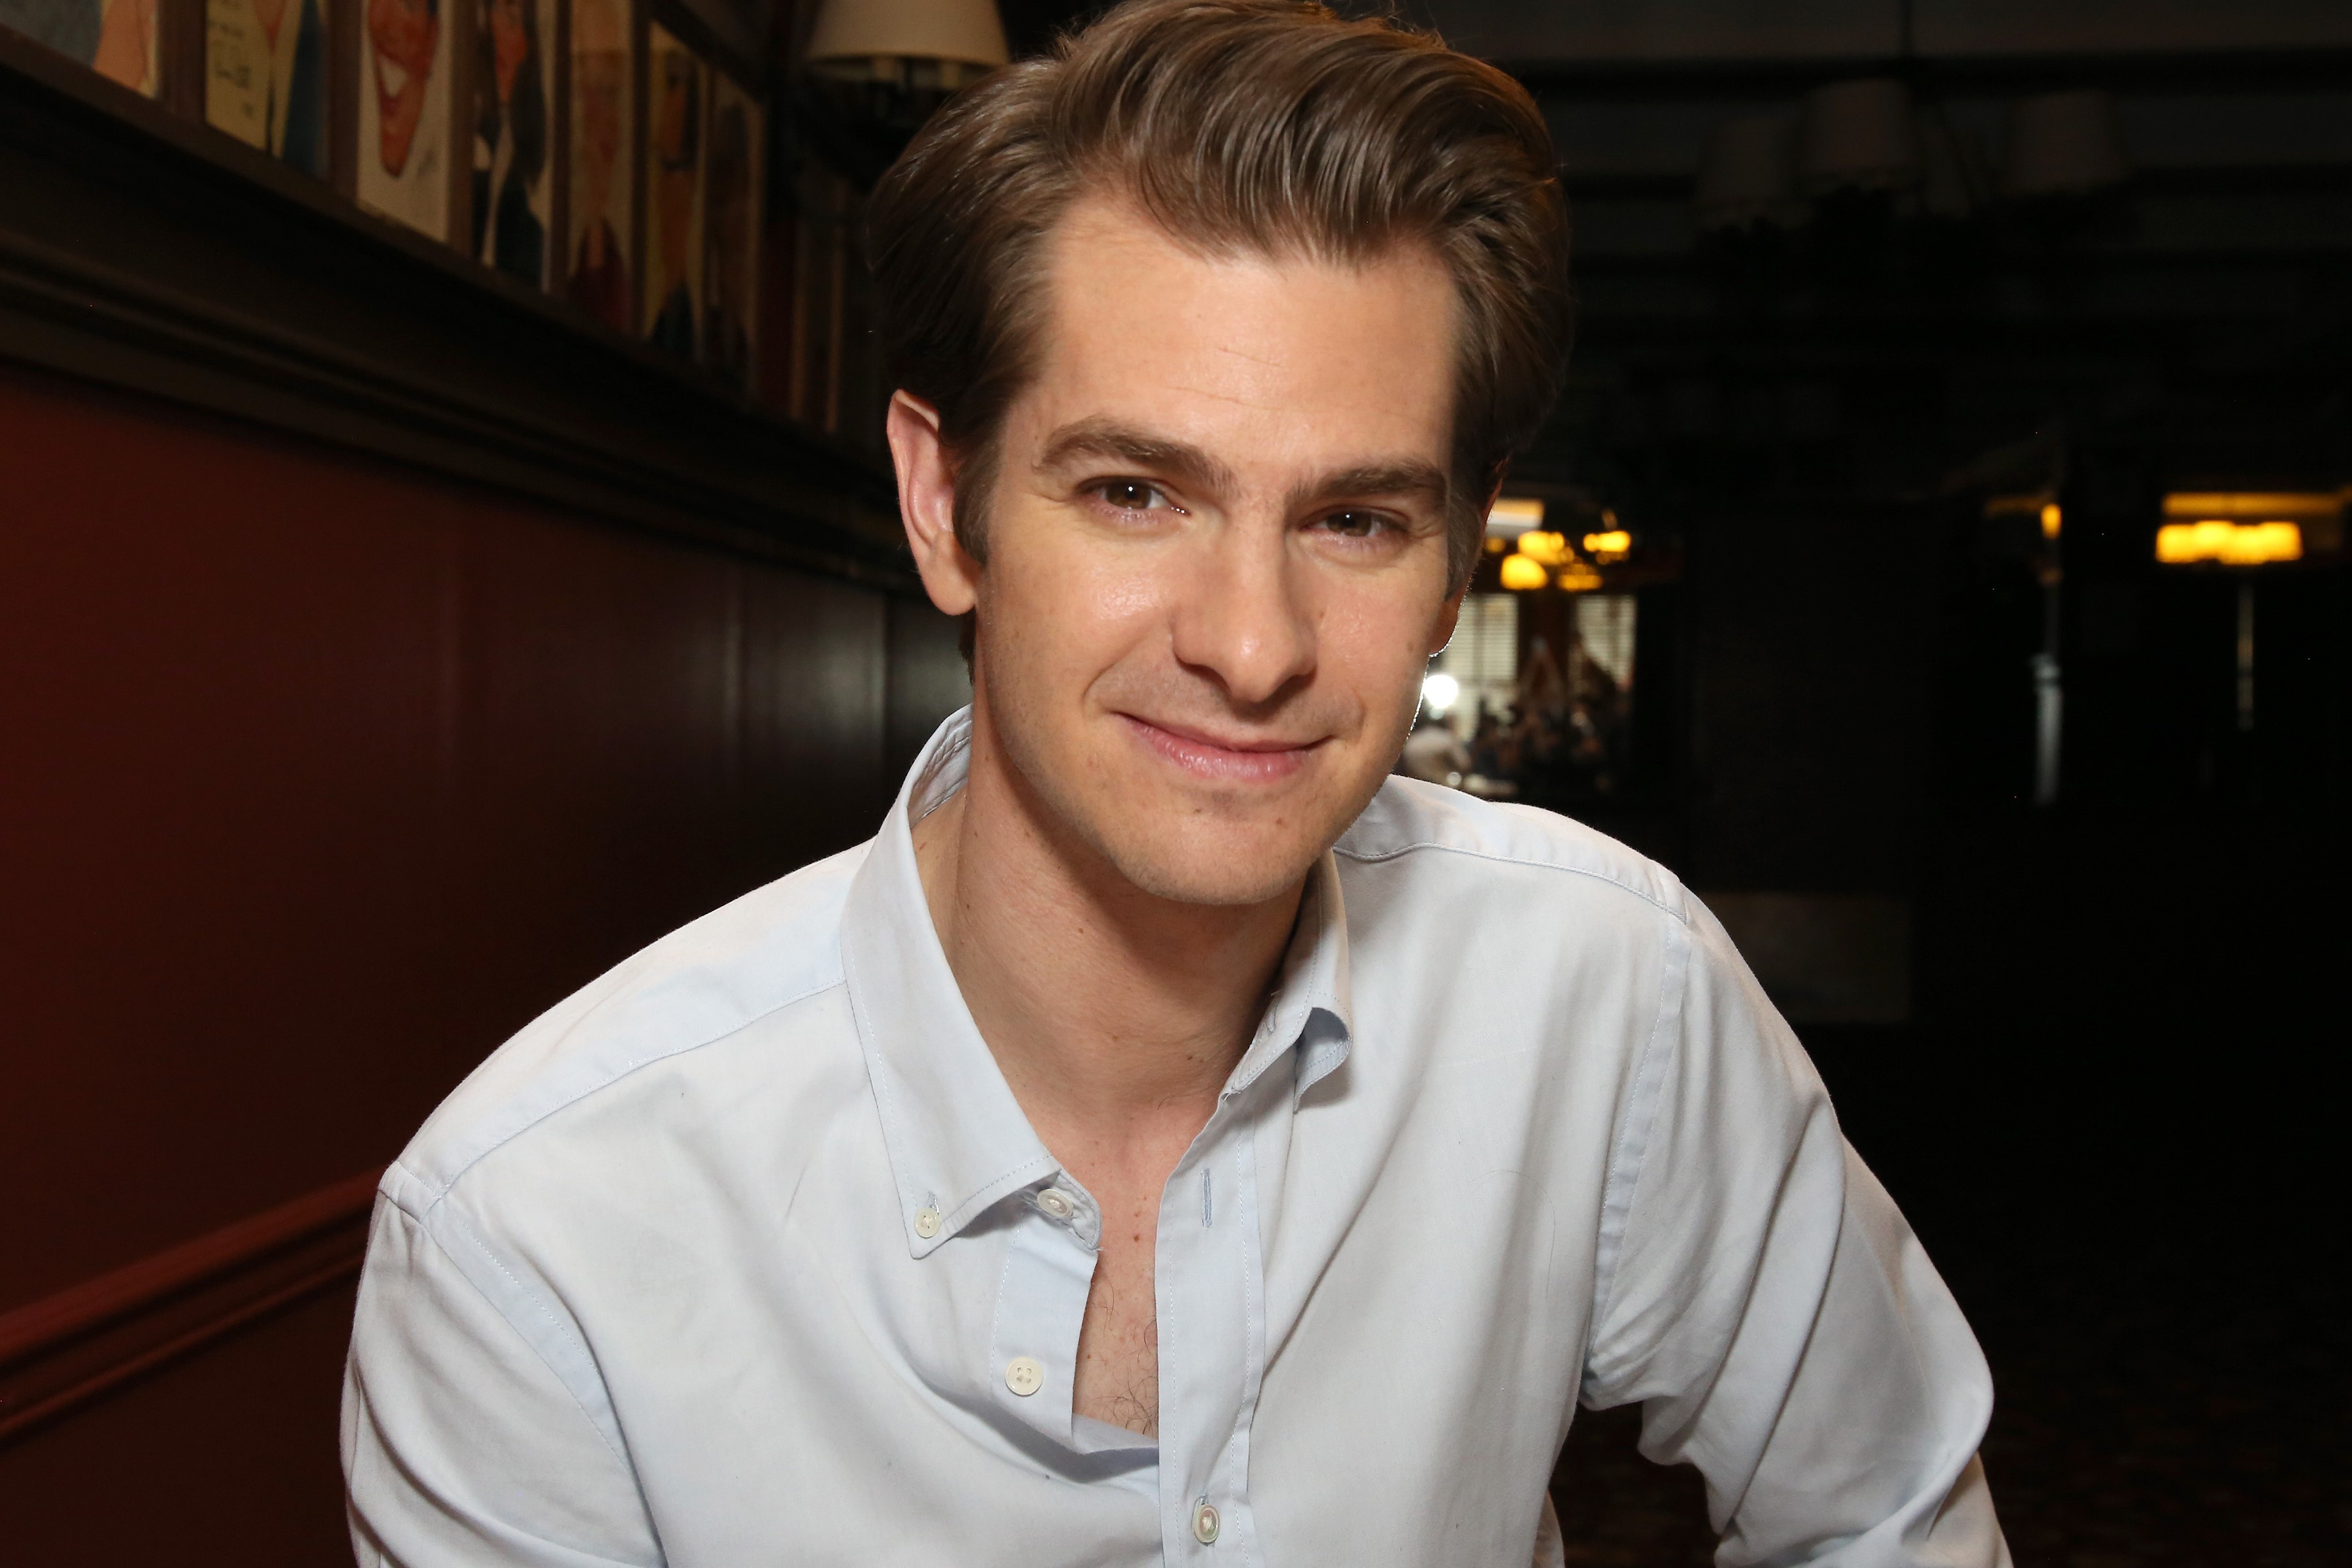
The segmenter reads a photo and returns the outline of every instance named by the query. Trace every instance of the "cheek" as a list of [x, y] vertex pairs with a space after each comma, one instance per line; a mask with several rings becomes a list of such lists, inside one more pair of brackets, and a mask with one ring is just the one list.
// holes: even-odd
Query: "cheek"
[[1415, 706], [1427, 661], [1427, 643], [1435, 624], [1434, 591], [1377, 591], [1335, 593], [1327, 601], [1318, 624], [1320, 667], [1341, 677], [1370, 710], [1381, 712]]

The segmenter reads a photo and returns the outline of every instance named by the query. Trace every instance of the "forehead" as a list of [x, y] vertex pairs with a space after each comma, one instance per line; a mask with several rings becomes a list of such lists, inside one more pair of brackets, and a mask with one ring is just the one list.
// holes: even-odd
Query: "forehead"
[[1046, 430], [1082, 418], [1109, 418], [1211, 449], [1235, 465], [1411, 458], [1444, 465], [1450, 444], [1458, 303], [1449, 275], [1426, 248], [1402, 246], [1360, 265], [1188, 246], [1124, 200], [1091, 196], [1074, 204], [1047, 244], [1045, 322], [1034, 383], [1014, 413]]

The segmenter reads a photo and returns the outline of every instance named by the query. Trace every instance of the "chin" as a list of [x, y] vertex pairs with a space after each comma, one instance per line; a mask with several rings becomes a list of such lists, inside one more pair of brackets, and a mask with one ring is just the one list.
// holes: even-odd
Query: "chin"
[[1209, 906], [1248, 906], [1273, 901], [1298, 884], [1328, 846], [1322, 840], [1302, 843], [1286, 833], [1278, 843], [1247, 833], [1180, 833], [1141, 841], [1109, 841], [1097, 845], [1122, 876], [1142, 892], [1171, 902]]
[[1072, 800], [1068, 818], [1128, 882], [1151, 896], [1197, 905], [1245, 906], [1276, 899], [1297, 887], [1361, 810], [1385, 774], [1375, 773], [1366, 779], [1323, 778], [1307, 786], [1255, 799], [1206, 799], [1190, 790], [1158, 791], [1148, 784], [1110, 794]]

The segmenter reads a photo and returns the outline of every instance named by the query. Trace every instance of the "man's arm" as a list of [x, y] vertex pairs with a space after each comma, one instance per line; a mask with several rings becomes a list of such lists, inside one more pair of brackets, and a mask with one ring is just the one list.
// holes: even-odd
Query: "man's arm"
[[626, 1458], [540, 1352], [467, 1276], [436, 1238], [394, 1203], [379, 1197], [358, 1303], [342, 1404], [342, 1450], [354, 1550], [362, 1568], [594, 1568], [661, 1563], [661, 1550]]
[[1698, 909], [1669, 970], [1659, 1028], [1641, 1064], [1614, 1158], [1584, 1404], [1643, 1404], [1642, 1451], [1657, 1462], [1692, 1462], [1704, 1474], [1723, 1568], [1762, 1563], [1839, 1564], [1839, 1568], [2006, 1568], [2009, 1561], [1976, 1452], [1991, 1409], [1989, 1370], [1957, 1305], [1888, 1196], [1843, 1141], [1817, 1074], [1710, 915]]

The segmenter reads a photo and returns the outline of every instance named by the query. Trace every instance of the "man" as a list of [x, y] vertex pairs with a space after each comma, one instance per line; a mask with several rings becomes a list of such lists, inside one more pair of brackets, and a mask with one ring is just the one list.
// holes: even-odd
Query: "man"
[[387, 1174], [354, 1333], [343, 1442], [361, 1558], [404, 1563], [1520, 1564], [1560, 1558], [1544, 1488], [1574, 1406], [1643, 1401], [1646, 1451], [1702, 1469], [1730, 1563], [2004, 1564], [2007, 1558], [1975, 1457], [1990, 1390], [1969, 1331], [1888, 1199], [1843, 1145], [1814, 1074], [1711, 918], [1663, 871], [1566, 821], [1389, 778], [1430, 655], [1444, 643], [1503, 463], [1540, 419], [1565, 350], [1565, 224], [1541, 119], [1507, 78], [1421, 37], [1276, 0], [1144, 0], [953, 101], [877, 191], [870, 221], [898, 383], [888, 423], [909, 543], [939, 608], [972, 617], [973, 705], [933, 738], [877, 839], [698, 921], [560, 1006], [478, 1071]]

